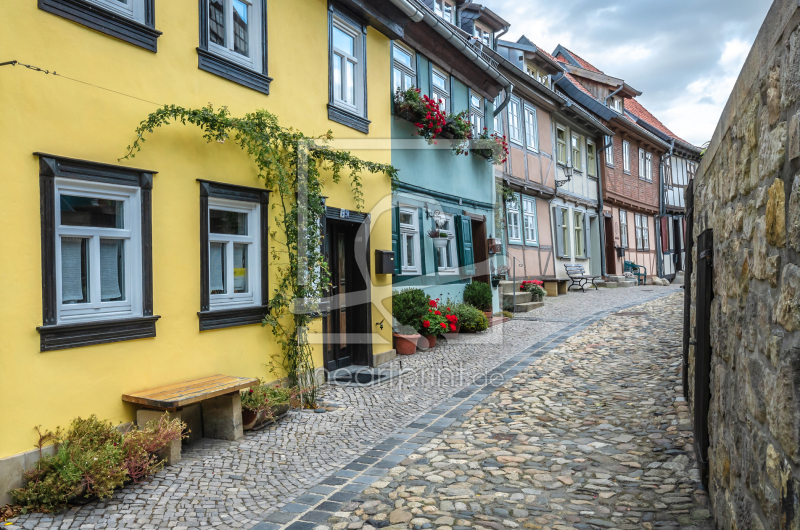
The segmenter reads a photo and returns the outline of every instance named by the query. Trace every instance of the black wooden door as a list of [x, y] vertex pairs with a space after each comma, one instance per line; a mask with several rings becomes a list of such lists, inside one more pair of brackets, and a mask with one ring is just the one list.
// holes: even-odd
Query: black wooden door
[[331, 371], [351, 365], [352, 361], [351, 347], [347, 341], [348, 329], [353, 326], [349, 321], [347, 298], [352, 283], [348, 275], [348, 271], [352, 270], [353, 250], [352, 237], [343, 225], [328, 223], [325, 241], [330, 271], [330, 304], [331, 310], [326, 320], [328, 336], [326, 343], [328, 349], [326, 357], [326, 370]]
[[713, 299], [713, 231], [709, 229], [701, 233], [697, 242], [697, 268], [696, 275], [697, 281], [696, 304], [695, 352], [694, 411], [694, 418], [695, 446], [703, 484], [708, 486], [708, 455], [709, 439], [708, 418], [710, 402], [710, 375], [712, 351], [710, 336], [711, 303]]

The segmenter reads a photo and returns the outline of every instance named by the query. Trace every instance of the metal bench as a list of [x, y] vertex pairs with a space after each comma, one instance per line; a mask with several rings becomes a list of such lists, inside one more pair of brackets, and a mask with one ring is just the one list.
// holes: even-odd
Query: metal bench
[[[167, 413], [170, 419], [179, 419], [190, 424], [189, 418], [181, 418], [184, 407], [201, 403], [203, 437], [230, 440], [236, 440], [243, 437], [241, 403], [239, 391], [258, 384], [258, 380], [254, 378], [235, 377], [219, 374], [122, 395], [123, 400], [143, 407], [137, 411], [137, 422], [140, 426], [157, 419]], [[181, 440], [176, 440], [161, 454], [168, 464], [175, 464], [181, 460]]]
[[634, 274], [637, 278], [637, 285], [646, 285], [647, 279], [647, 270], [645, 266], [638, 265], [633, 262], [629, 261], [624, 261], [624, 272], [630, 272]]
[[597, 291], [598, 286], [594, 283], [595, 279], [602, 277], [598, 276], [586, 275], [583, 264], [565, 264], [565, 268], [568, 276], [572, 283], [568, 286], [568, 291], [574, 286], [580, 287], [584, 293], [587, 285], [594, 286]]

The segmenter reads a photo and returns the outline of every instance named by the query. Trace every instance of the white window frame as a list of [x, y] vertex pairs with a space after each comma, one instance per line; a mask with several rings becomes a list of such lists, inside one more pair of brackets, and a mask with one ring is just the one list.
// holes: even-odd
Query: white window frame
[[[586, 141], [587, 149], [586, 155], [587, 161], [587, 165], [586, 172], [589, 177], [596, 178], [597, 174], [597, 147], [595, 142], [591, 140], [587, 139]], [[593, 153], [594, 153], [594, 156], [590, 156], [590, 146]]]
[[[335, 47], [331, 35], [330, 66], [331, 77], [329, 81], [332, 88], [334, 106], [341, 108], [363, 117], [365, 107], [364, 84], [364, 36], [361, 28], [334, 14], [328, 31], [332, 34], [335, 27], [354, 38], [354, 55], [350, 55], [346, 50], [341, 50]], [[334, 60], [336, 56], [340, 57], [343, 65], [342, 72], [342, 95], [344, 97], [346, 69], [345, 65], [349, 62], [354, 63], [354, 104], [350, 103], [336, 93], [336, 86], [334, 80]]]
[[[398, 88], [404, 92], [413, 87], [417, 86], [416, 55], [414, 51], [397, 42], [394, 42], [392, 54], [393, 70], [392, 82], [393, 84], [393, 91], [396, 92]], [[397, 59], [394, 55], [397, 53], [403, 54], [409, 57], [410, 66]], [[400, 85], [396, 84], [398, 75], [400, 76]], [[410, 77], [410, 83], [407, 81]]]
[[86, 0], [90, 3], [103, 8], [115, 14], [117, 14], [141, 23], [145, 23], [145, 0], [127, 0], [127, 5], [122, 4], [119, 0]]
[[[438, 100], [440, 108], [443, 112], [448, 113], [450, 112], [450, 76], [443, 71], [435, 67], [432, 67], [431, 90], [433, 98]], [[445, 88], [437, 87], [433, 82], [433, 78], [437, 76], [444, 80]]]
[[[470, 120], [473, 134], [473, 138], [475, 138], [482, 133], [485, 126], [484, 99], [482, 96], [478, 95], [471, 91], [470, 92], [469, 96]], [[478, 99], [478, 105], [475, 105], [474, 98]]]
[[628, 235], [627, 210], [619, 210], [620, 236], [620, 244], [621, 248], [628, 248]]
[[[556, 163], [566, 166], [568, 162], [568, 133], [566, 128], [557, 124], [556, 127]], [[562, 142], [559, 138], [558, 132], [563, 131], [564, 141]], [[563, 160], [562, 157], [562, 152], [563, 154]]]
[[630, 173], [631, 168], [630, 167], [630, 145], [628, 141], [623, 141], [622, 148], [623, 146], [623, 171], [626, 173]]
[[573, 248], [568, 248], [568, 242], [571, 242], [571, 238], [569, 237], [570, 231], [570, 211], [572, 210], [566, 207], [556, 206], [561, 209], [562, 221], [562, 225], [558, 227], [562, 234], [564, 249], [564, 257], [573, 257]]
[[643, 148], [639, 148], [638, 154], [639, 166], [638, 171], [640, 179], [646, 180], [646, 171], [645, 152]]
[[615, 167], [614, 153], [613, 136], [606, 135], [604, 140], [606, 145], [608, 145], [605, 150], [606, 165], [610, 167]]
[[506, 201], [506, 212], [508, 240], [510, 244], [522, 244], [521, 215], [520, 209], [521, 203], [519, 194], [515, 194], [516, 200], [515, 202]]
[[501, 99], [499, 95], [494, 99], [494, 132], [500, 135], [504, 135], [503, 126], [503, 112], [495, 112], [501, 103]]
[[522, 145], [523, 141], [521, 123], [521, 103], [519, 99], [512, 96], [508, 106], [509, 124], [509, 140], [515, 144]]
[[[208, 50], [218, 56], [252, 70], [262, 71], [262, 40], [261, 36], [262, 26], [260, 22], [263, 18], [262, 7], [263, 2], [256, 0], [240, 0], [248, 6], [248, 47], [249, 57], [234, 51], [234, 45], [235, 39], [234, 35], [233, 0], [221, 0], [224, 6], [225, 28], [225, 46], [212, 42], [210, 25], [207, 20], [208, 32]], [[210, 13], [210, 0], [206, 0]]]
[[538, 226], [536, 214], [536, 202], [534, 197], [522, 196], [522, 234], [526, 245], [538, 246]]
[[[142, 265], [140, 188], [105, 184], [73, 179], [55, 178], [55, 210], [56, 228], [55, 241], [56, 261], [57, 318], [59, 323], [83, 322], [138, 317], [142, 316]], [[123, 201], [123, 229], [61, 225], [61, 211], [60, 198], [62, 194], [119, 201]], [[61, 241], [62, 237], [80, 237], [90, 239], [89, 290], [90, 294], [89, 303], [63, 304], [62, 277], [62, 256]], [[100, 251], [100, 238], [107, 239], [124, 239], [125, 271], [125, 300], [105, 302], [101, 302]]]
[[643, 242], [642, 223], [642, 219], [640, 214], [636, 213], [635, 216], [635, 231], [636, 247], [637, 251], [643, 250]]
[[650, 251], [649, 240], [649, 219], [647, 215], [640, 215], [642, 227], [642, 250], [646, 251]]
[[526, 146], [530, 151], [538, 152], [539, 146], [537, 112], [536, 108], [528, 105], [524, 105], [525, 133]]
[[[574, 242], [575, 258], [586, 258], [585, 239], [584, 231], [585, 229], [583, 221], [584, 221], [585, 212], [577, 210], [572, 210], [572, 218], [574, 238]], [[578, 252], [580, 248], [581, 252]]]
[[[449, 220], [450, 229], [440, 229], [440, 231], [446, 233], [451, 244], [450, 247], [450, 257], [451, 267], [446, 267], [442, 265], [440, 258], [439, 249], [434, 248], [435, 253], [435, 257], [437, 261], [437, 272], [440, 274], [458, 274], [459, 270], [458, 251], [455, 228], [455, 219], [454, 215], [448, 214], [440, 214], [442, 218]], [[447, 247], [444, 247], [445, 252]]]
[[[260, 205], [256, 203], [209, 197], [208, 201], [209, 215], [208, 235], [209, 249], [209, 261], [211, 257], [211, 244], [216, 243], [225, 243], [226, 280], [227, 294], [209, 294], [209, 311], [239, 307], [261, 306], [261, 293], [260, 282], [261, 278], [260, 219]], [[238, 213], [244, 213], [248, 215], [247, 226], [248, 235], [217, 234], [210, 231], [210, 210], [220, 210]], [[234, 293], [234, 269], [233, 265], [234, 255], [233, 247], [235, 243], [249, 245], [247, 252], [247, 265], [248, 293]]]
[[[448, 0], [434, 0], [434, 10], [436, 15], [451, 24], [456, 25], [455, 15], [456, 17], [456, 6], [454, 1]], [[451, 10], [451, 15], [450, 19], [446, 18], [445, 13], [445, 6], [449, 6]]]
[[473, 35], [479, 42], [485, 46], [492, 47], [493, 32], [486, 27], [476, 22], [475, 21]]
[[[583, 159], [582, 136], [576, 133], [572, 133], [570, 136], [570, 157], [574, 170], [579, 173], [583, 171]], [[577, 158], [576, 155], [576, 149], [577, 151]]]
[[621, 98], [615, 97], [611, 97], [609, 104], [609, 108], [620, 114], [624, 113], [623, 112], [623, 103]]
[[653, 178], [652, 170], [653, 166], [653, 162], [652, 153], [646, 152], [645, 157], [646, 168], [645, 173], [645, 178], [648, 182], [652, 182]]
[[[417, 207], [400, 205], [399, 209], [401, 214], [406, 213], [411, 215], [412, 223], [410, 224], [399, 222], [401, 262], [401, 275], [407, 275], [420, 274], [420, 239], [419, 212]], [[407, 247], [406, 242], [409, 237], [412, 241], [412, 245], [415, 251], [414, 260], [414, 264], [411, 266], [406, 265], [407, 261], [406, 250]], [[400, 215], [398, 219], [403, 219]]]

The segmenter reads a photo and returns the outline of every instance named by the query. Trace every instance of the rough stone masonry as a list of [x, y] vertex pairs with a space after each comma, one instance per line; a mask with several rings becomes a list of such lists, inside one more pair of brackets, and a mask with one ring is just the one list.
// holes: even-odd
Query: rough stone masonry
[[[713, 230], [713, 297], [709, 310], [710, 358], [710, 402], [707, 423], [709, 432], [708, 467], [710, 497], [718, 527], [745, 529], [800, 529], [800, 342], [800, 133], [800, 1], [776, 0], [762, 27], [732, 93], [694, 183], [694, 218], [691, 290], [692, 310], [688, 330], [692, 344], [698, 341], [697, 325], [700, 318], [697, 244], [702, 233]], [[705, 354], [690, 344], [687, 351], [689, 362], [689, 403], [694, 412], [702, 401], [694, 378]]]

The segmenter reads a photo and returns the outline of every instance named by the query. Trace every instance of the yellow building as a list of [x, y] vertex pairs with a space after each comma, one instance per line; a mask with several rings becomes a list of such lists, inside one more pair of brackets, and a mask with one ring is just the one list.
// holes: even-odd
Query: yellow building
[[[8, 501], [7, 490], [18, 485], [22, 469], [33, 464], [22, 455], [36, 443], [35, 425], [50, 429], [91, 413], [117, 423], [134, 420], [135, 407], [120, 400], [122, 394], [218, 373], [272, 379], [268, 362], [281, 350], [260, 320], [277, 273], [268, 261], [269, 231], [273, 229], [267, 194], [251, 158], [233, 142], [207, 144], [197, 127], [175, 124], [155, 130], [137, 158], [120, 162], [141, 120], [166, 103], [192, 108], [227, 106], [234, 117], [262, 108], [277, 115], [282, 124], [316, 136], [332, 129], [335, 139], [390, 138], [390, 31], [373, 16], [355, 9], [361, 2], [330, 4], [324, 0], [189, 0], [39, 0], [0, 3], [0, 61], [19, 61], [0, 67], [0, 106], [3, 110], [2, 167], [0, 282], [0, 505]], [[358, 215], [348, 180], [326, 184], [329, 234], [350, 259], [360, 222], [371, 230], [367, 253], [391, 248], [391, 220], [375, 208], [392, 196], [387, 175], [363, 173], [365, 209], [371, 216]], [[316, 344], [315, 366], [340, 366], [350, 362], [370, 365], [391, 355], [391, 325], [376, 327], [390, 310], [383, 301], [391, 296], [391, 275], [376, 275], [373, 262], [369, 278], [347, 280], [371, 294], [354, 324], [328, 318], [326, 324], [373, 334], [370, 345]], [[352, 152], [364, 159], [389, 164], [391, 157], [387, 147]]]

